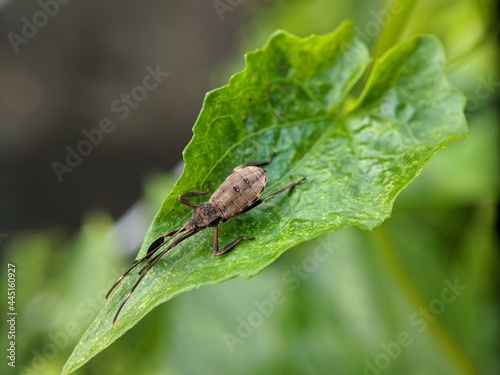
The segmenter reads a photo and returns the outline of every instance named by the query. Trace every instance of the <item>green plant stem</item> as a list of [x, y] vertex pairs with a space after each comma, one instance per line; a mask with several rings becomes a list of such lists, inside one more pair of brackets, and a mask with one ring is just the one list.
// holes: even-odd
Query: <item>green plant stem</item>
[[448, 60], [446, 66], [446, 70], [448, 73], [455, 70], [460, 67], [470, 58], [476, 56], [478, 50], [488, 43], [494, 41], [494, 40], [489, 34], [485, 34], [469, 48], [465, 51], [464, 51]]
[[[417, 288], [405, 271], [404, 267], [399, 258], [395, 247], [390, 239], [389, 235], [383, 225], [371, 232], [372, 241], [379, 253], [381, 259], [394, 279], [396, 285], [400, 286], [410, 305], [416, 310], [421, 307], [428, 305], [428, 301]], [[445, 327], [441, 324], [439, 319], [428, 325], [430, 336], [435, 338], [436, 341], [448, 356], [457, 369], [460, 369], [464, 375], [472, 375], [479, 374], [479, 372], [467, 353], [460, 347]]]
[[377, 59], [384, 55], [385, 52], [396, 44], [398, 40], [400, 40], [404, 29], [418, 0], [392, 0], [387, 6], [389, 15], [377, 39], [372, 55], [372, 61], [365, 73], [363, 79], [365, 82], [369, 80], [373, 67], [376, 63]]

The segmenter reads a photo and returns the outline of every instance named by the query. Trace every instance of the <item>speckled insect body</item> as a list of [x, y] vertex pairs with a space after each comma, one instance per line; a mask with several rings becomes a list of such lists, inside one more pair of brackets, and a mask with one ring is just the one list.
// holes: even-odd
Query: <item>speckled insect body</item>
[[[224, 222], [246, 211], [256, 202], [263, 191], [267, 183], [266, 171], [254, 165], [244, 165], [234, 169], [221, 185], [216, 189], [207, 202], [200, 205], [195, 205], [185, 199], [187, 197], [203, 195], [208, 194], [208, 192], [196, 193], [187, 193], [180, 196], [179, 201], [193, 208], [193, 213], [192, 218], [187, 221], [183, 227], [187, 233], [208, 227], [215, 227]], [[214, 254], [219, 255], [228, 251], [220, 251], [214, 247]]]
[[[260, 167], [270, 163], [272, 159], [250, 163], [237, 167], [213, 193], [207, 202], [197, 206], [185, 198], [201, 196], [209, 194], [209, 190], [202, 192], [192, 192], [183, 194], [178, 197], [178, 201], [194, 209], [192, 216], [181, 228], [166, 233], [154, 241], [149, 247], [145, 256], [134, 261], [132, 265], [116, 282], [107, 293], [106, 300], [118, 284], [139, 264], [144, 263], [139, 272], [140, 276], [120, 305], [112, 323], [114, 325], [123, 307], [143, 278], [165, 253], [192, 235], [208, 227], [214, 227], [213, 244], [212, 248], [214, 255], [222, 255], [234, 249], [240, 242], [255, 239], [251, 237], [240, 236], [219, 250], [218, 237], [218, 226], [222, 223], [248, 211], [259, 205], [263, 202], [283, 192], [292, 188], [305, 180], [305, 178], [296, 181], [275, 192], [264, 198], [259, 198], [266, 186], [267, 182], [266, 171]], [[159, 251], [167, 242], [172, 241], [165, 249]]]
[[228, 220], [238, 214], [243, 210], [252, 205], [259, 197], [262, 193], [267, 183], [266, 171], [256, 166], [242, 166], [234, 169], [234, 170], [211, 196], [208, 203], [212, 204], [217, 207], [223, 220]]

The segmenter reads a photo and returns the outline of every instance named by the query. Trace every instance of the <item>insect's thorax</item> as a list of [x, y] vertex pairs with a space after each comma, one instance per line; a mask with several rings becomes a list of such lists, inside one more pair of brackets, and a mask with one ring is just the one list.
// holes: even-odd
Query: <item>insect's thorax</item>
[[208, 202], [195, 207], [191, 219], [186, 223], [185, 228], [189, 231], [195, 228], [205, 228], [209, 226], [213, 226], [218, 224], [221, 220], [220, 213], [214, 205]]
[[255, 166], [237, 167], [226, 179], [212, 195], [208, 202], [213, 205], [218, 209], [223, 220], [227, 220], [242, 212], [258, 199], [262, 193], [267, 183], [266, 173], [264, 169]]

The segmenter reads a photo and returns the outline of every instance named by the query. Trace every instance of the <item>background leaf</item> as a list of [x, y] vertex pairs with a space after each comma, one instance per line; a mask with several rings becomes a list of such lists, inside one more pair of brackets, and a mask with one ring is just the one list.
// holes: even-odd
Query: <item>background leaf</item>
[[149, 230], [140, 253], [156, 238], [164, 232], [181, 226], [191, 213], [176, 200], [178, 195], [187, 191], [203, 190], [209, 180], [216, 187], [234, 167], [245, 162], [264, 159], [276, 152], [275, 160], [267, 167], [269, 183], [265, 194], [275, 191], [295, 179], [307, 177], [307, 181], [289, 192], [274, 198], [256, 209], [221, 226], [220, 241], [226, 243], [240, 235], [255, 236], [256, 240], [242, 245], [224, 257], [214, 257], [210, 252], [211, 230], [199, 233], [173, 250], [153, 268], [124, 308], [115, 326], [111, 328], [111, 320], [120, 302], [137, 277], [129, 276], [116, 291], [82, 338], [63, 370], [66, 374], [81, 366], [132, 327], [155, 306], [185, 291], [238, 276], [251, 277], [259, 272], [290, 247], [308, 239], [352, 225], [371, 230], [389, 216], [395, 198], [404, 187], [417, 176], [428, 159], [450, 140], [466, 135], [467, 131], [463, 115], [464, 97], [448, 84], [443, 71], [443, 51], [437, 39], [428, 36], [414, 38], [394, 48], [378, 61], [360, 99], [351, 111], [347, 111], [347, 95], [364, 71], [369, 61], [366, 46], [353, 36], [351, 24], [346, 23], [331, 34], [300, 39], [284, 32], [277, 32], [263, 49], [250, 53], [246, 57], [247, 69], [232, 77], [229, 85], [209, 93], [193, 130], [194, 136], [184, 153], [186, 165], [182, 175], [160, 209]]

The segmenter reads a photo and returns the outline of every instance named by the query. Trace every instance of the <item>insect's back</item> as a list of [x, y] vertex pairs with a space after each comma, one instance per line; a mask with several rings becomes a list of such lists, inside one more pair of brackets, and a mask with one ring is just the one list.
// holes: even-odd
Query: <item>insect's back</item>
[[262, 193], [267, 183], [266, 173], [264, 169], [254, 166], [237, 167], [226, 179], [212, 195], [209, 200], [209, 203], [213, 204], [220, 212], [222, 219], [227, 220], [235, 216], [248, 207], [257, 200]]

